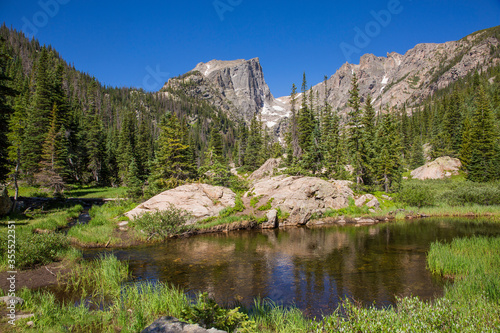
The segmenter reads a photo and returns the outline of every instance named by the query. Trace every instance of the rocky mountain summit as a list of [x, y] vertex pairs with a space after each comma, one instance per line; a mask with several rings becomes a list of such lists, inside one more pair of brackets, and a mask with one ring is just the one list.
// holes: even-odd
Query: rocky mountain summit
[[[474, 33], [457, 41], [452, 41], [440, 44], [430, 43], [419, 44], [405, 53], [388, 52], [386, 57], [378, 57], [372, 54], [366, 54], [361, 57], [359, 64], [344, 63], [327, 81], [317, 84], [312, 87], [314, 96], [319, 95], [319, 103], [323, 104], [326, 90], [326, 99], [334, 109], [342, 110], [346, 108], [352, 77], [356, 74], [362, 101], [370, 94], [375, 108], [398, 106], [406, 104], [410, 106], [419, 102], [440, 89], [478, 69], [483, 70], [499, 63], [498, 50], [500, 46], [500, 26]], [[191, 71], [179, 77], [170, 79], [159, 93], [172, 94], [180, 90], [187, 95], [205, 100], [220, 109], [234, 119], [242, 119], [248, 123], [254, 115], [258, 115], [264, 123], [277, 134], [283, 131], [286, 118], [290, 116], [290, 96], [274, 98], [264, 78], [263, 70], [257, 57], [249, 60], [241, 60], [227, 61], [213, 60], [206, 63], [200, 63]], [[302, 94], [297, 95], [297, 107], [301, 104]], [[298, 87], [301, 82], [295, 82]]]
[[[326, 81], [326, 88], [327, 100], [333, 108], [342, 110], [346, 106], [349, 96], [348, 92], [351, 88], [351, 78], [356, 74], [359, 86], [360, 96], [364, 99], [370, 94], [376, 110], [382, 106], [401, 106], [405, 103], [411, 105], [422, 100], [430, 95], [435, 91], [443, 88], [474, 70], [482, 70], [498, 64], [500, 60], [495, 54], [500, 47], [500, 26], [472, 34], [458, 41], [452, 41], [441, 44], [429, 43], [419, 44], [402, 55], [395, 52], [387, 53], [387, 57], [378, 57], [372, 54], [366, 54], [361, 57], [359, 65], [346, 63], [333, 75]], [[321, 104], [325, 97], [325, 82], [312, 86], [315, 97], [318, 92]], [[277, 99], [290, 106], [290, 97], [286, 96]], [[302, 96], [298, 94], [297, 105], [301, 104]]]
[[276, 128], [280, 120], [288, 116], [285, 104], [275, 99], [264, 79], [263, 71], [258, 58], [247, 60], [241, 60], [227, 61], [213, 60], [206, 63], [200, 63], [191, 71], [181, 77], [170, 79], [160, 92], [167, 94], [171, 91], [181, 90], [188, 95], [203, 99], [221, 109], [234, 119], [241, 119], [249, 123], [253, 116], [258, 114], [263, 122], [270, 128]]

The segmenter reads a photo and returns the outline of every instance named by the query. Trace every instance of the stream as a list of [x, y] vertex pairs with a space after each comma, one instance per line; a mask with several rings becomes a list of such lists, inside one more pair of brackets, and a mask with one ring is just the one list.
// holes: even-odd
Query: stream
[[425, 301], [442, 296], [447, 282], [438, 276], [433, 276], [426, 268], [426, 255], [431, 243], [437, 241], [448, 242], [457, 237], [467, 237], [473, 235], [500, 236], [500, 228], [495, 224], [482, 220], [451, 218], [439, 218], [388, 223], [362, 227], [346, 226], [240, 231], [216, 234], [201, 235], [185, 239], [175, 239], [161, 244], [147, 245], [117, 250], [90, 249], [84, 251], [85, 258], [90, 259], [111, 252], [121, 260], [128, 261], [132, 277], [131, 282], [152, 281], [161, 281], [172, 284], [193, 295], [199, 292], [207, 292], [219, 302], [226, 304], [240, 303], [251, 308], [255, 297], [268, 298], [279, 304], [296, 306], [310, 317], [331, 313], [343, 298], [351, 298], [367, 306], [383, 307], [395, 304], [397, 296], [417, 296]]

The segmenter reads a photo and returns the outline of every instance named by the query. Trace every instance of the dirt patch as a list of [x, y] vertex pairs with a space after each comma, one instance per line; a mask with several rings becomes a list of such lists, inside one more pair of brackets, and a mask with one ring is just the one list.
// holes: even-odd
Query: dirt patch
[[[16, 277], [16, 289], [19, 290], [23, 288], [36, 289], [38, 288], [58, 284], [57, 275], [69, 273], [73, 264], [68, 261], [63, 261], [59, 262], [56, 262], [43, 266], [32, 269], [17, 272]], [[8, 292], [10, 283], [7, 279], [10, 275], [8, 272], [0, 272], [0, 288]]]

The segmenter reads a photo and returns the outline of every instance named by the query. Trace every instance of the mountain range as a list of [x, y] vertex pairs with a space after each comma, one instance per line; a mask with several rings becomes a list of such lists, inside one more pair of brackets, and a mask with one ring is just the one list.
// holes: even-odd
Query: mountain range
[[[419, 44], [402, 55], [395, 52], [387, 53], [387, 57], [379, 57], [372, 54], [366, 54], [361, 57], [359, 64], [345, 63], [325, 81], [312, 86], [313, 97], [320, 97], [316, 103], [323, 104], [326, 99], [333, 108], [339, 110], [340, 114], [345, 113], [352, 78], [355, 73], [358, 79], [360, 95], [363, 101], [370, 94], [376, 110], [405, 104], [410, 107], [419, 103], [440, 89], [476, 70], [483, 71], [489, 67], [498, 65], [500, 61], [497, 55], [500, 45], [500, 26], [492, 28], [476, 32], [461, 39], [440, 44], [434, 43]], [[248, 123], [255, 114], [270, 128], [279, 133], [284, 120], [290, 115], [291, 105], [291, 96], [274, 97], [265, 81], [263, 70], [257, 57], [249, 60], [236, 60], [228, 61], [214, 60], [204, 63], [200, 63], [191, 71], [179, 77], [170, 79], [160, 92], [168, 95], [170, 90], [180, 89], [190, 96], [203, 99], [227, 113], [230, 118], [243, 120]], [[303, 93], [298, 93], [296, 106], [300, 107]]]

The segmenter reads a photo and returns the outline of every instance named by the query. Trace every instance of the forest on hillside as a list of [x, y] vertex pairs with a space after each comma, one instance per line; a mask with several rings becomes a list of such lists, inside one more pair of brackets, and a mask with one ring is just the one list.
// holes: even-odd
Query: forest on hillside
[[268, 158], [285, 156], [283, 163], [289, 174], [353, 180], [360, 188], [398, 191], [403, 173], [425, 163], [425, 153], [432, 157], [449, 156], [460, 158], [469, 181], [484, 182], [500, 179], [500, 65], [487, 64], [442, 90], [420, 104], [380, 110], [372, 108], [370, 95], [364, 98], [359, 95], [356, 77], [353, 78], [347, 113], [332, 109], [326, 101], [321, 101], [308, 88], [305, 73], [301, 88], [304, 95], [301, 105], [296, 105], [297, 87], [292, 88], [292, 113], [282, 144], [259, 121], [257, 115], [249, 124], [235, 121], [203, 100], [189, 97], [180, 90], [152, 93], [133, 88], [117, 88], [104, 86], [93, 76], [78, 71], [59, 56], [51, 46], [42, 46], [34, 39], [30, 41], [24, 35], [3, 25], [0, 29], [0, 182], [17, 187], [18, 182], [49, 188], [56, 194], [63, 194], [66, 185], [127, 186], [132, 197], [149, 196], [187, 181], [200, 180], [219, 185], [239, 186], [238, 178], [230, 173], [231, 167], [239, 168], [240, 172], [254, 171]]

